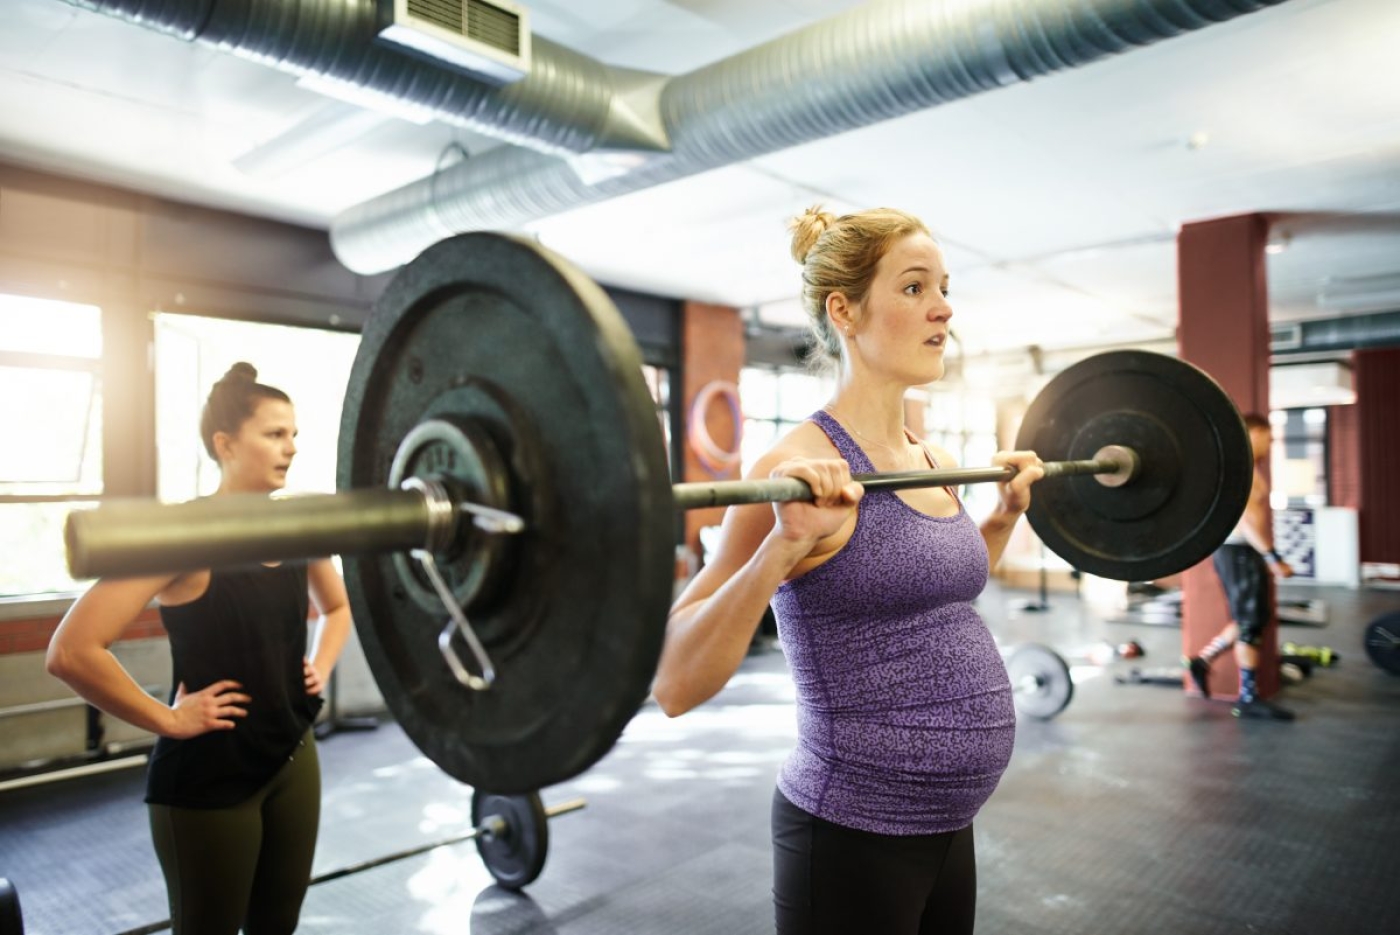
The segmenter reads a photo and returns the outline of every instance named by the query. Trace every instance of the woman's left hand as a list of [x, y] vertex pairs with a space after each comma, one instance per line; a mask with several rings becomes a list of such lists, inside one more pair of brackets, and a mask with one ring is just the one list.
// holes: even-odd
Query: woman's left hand
[[1019, 516], [1029, 508], [1031, 500], [1031, 486], [1044, 477], [1043, 462], [1033, 451], [1006, 451], [997, 453], [992, 459], [993, 465], [1010, 466], [1016, 469], [1016, 475], [1007, 481], [997, 483], [1000, 498], [1000, 510], [1005, 513]]
[[304, 657], [303, 664], [304, 679], [307, 695], [313, 696], [322, 694], [325, 687], [324, 678], [309, 659]]

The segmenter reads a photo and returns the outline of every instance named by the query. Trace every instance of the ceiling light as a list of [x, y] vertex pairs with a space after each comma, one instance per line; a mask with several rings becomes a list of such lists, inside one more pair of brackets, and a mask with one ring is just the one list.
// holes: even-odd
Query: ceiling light
[[1271, 255], [1277, 255], [1286, 251], [1291, 244], [1291, 233], [1284, 231], [1274, 235], [1271, 235], [1265, 247], [1265, 253]]

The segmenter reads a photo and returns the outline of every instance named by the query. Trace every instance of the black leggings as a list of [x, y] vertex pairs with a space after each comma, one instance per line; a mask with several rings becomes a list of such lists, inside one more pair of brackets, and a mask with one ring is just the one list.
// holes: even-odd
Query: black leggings
[[236, 935], [241, 926], [246, 935], [287, 935], [295, 930], [310, 878], [319, 822], [320, 798], [320, 771], [314, 738], [308, 734], [292, 759], [253, 797], [230, 808], [200, 809], [150, 804], [149, 813], [154, 845], [167, 881], [173, 935]]
[[890, 836], [846, 828], [808, 814], [775, 791], [772, 812], [772, 833], [774, 848], [774, 900], [777, 935], [970, 935], [973, 931], [976, 902], [976, 870], [972, 827], [942, 834]]

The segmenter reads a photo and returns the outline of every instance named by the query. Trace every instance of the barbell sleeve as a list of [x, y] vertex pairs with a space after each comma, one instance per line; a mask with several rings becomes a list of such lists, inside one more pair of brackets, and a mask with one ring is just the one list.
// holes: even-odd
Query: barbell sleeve
[[174, 504], [156, 504], [149, 501], [111, 501], [93, 509], [70, 512], [64, 527], [69, 572], [74, 578], [119, 577], [345, 554], [393, 551], [424, 547], [440, 524], [456, 520], [444, 516], [431, 497], [418, 489], [393, 490], [388, 488], [274, 498], [259, 494], [233, 494]]

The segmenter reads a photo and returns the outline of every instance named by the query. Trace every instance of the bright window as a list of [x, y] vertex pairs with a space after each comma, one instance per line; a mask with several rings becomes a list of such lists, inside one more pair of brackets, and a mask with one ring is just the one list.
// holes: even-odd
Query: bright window
[[102, 493], [102, 312], [94, 306], [0, 294], [0, 439], [0, 522], [0, 597], [69, 591], [78, 587], [67, 574], [61, 533], [67, 514]]
[[[670, 402], [670, 389], [671, 373], [666, 368], [642, 364], [642, 374], [654, 402], [669, 466], [672, 459], [672, 443], [671, 420], [669, 412]], [[670, 466], [672, 471], [674, 477], [674, 466]]]
[[1328, 479], [1327, 410], [1323, 408], [1275, 410], [1270, 415], [1272, 430], [1271, 469], [1271, 505], [1278, 510], [1293, 508], [1315, 508], [1328, 505]]
[[359, 335], [308, 328], [170, 314], [155, 315], [156, 371], [157, 492], [160, 499], [175, 503], [212, 493], [220, 482], [218, 466], [204, 450], [198, 429], [202, 410], [212, 386], [236, 362], [245, 361], [257, 368], [259, 381], [287, 392], [295, 408], [298, 429], [297, 454], [288, 477], [288, 491], [329, 493], [335, 491], [338, 437], [343, 399], [359, 341]]
[[745, 476], [756, 461], [780, 438], [806, 419], [830, 400], [834, 385], [832, 377], [815, 375], [804, 370], [749, 367], [741, 370], [739, 385], [741, 402], [744, 414], [744, 426], [741, 448], [742, 471]]
[[[996, 433], [997, 413], [995, 400], [960, 385], [948, 384], [930, 388], [925, 413], [926, 441], [948, 452], [960, 467], [981, 467], [990, 465], [998, 447]], [[996, 487], [992, 484], [971, 484], [963, 487], [960, 493], [969, 514], [980, 521], [995, 508], [997, 501]]]

